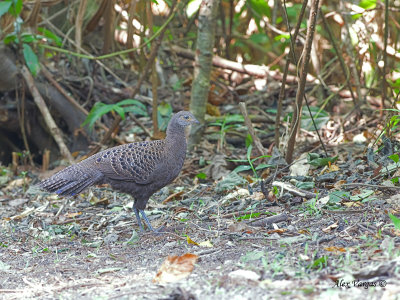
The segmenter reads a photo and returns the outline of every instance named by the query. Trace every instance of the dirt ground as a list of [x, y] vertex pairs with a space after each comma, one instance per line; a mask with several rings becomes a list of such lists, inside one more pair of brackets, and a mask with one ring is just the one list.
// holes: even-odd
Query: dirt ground
[[[215, 192], [215, 184], [195, 180], [185, 171], [174, 183], [153, 196], [147, 207], [149, 219], [155, 227], [162, 227], [163, 234], [143, 233], [132, 237], [132, 230], [139, 231], [132, 209], [132, 200], [129, 196], [117, 193], [106, 187], [97, 187], [72, 199], [60, 199], [53, 195], [38, 191], [34, 187], [35, 181], [28, 183], [20, 178], [3, 183], [0, 196], [0, 298], [5, 299], [224, 299], [360, 299], [400, 299], [400, 236], [387, 214], [399, 208], [396, 189], [375, 189], [375, 199], [350, 207], [340, 202], [342, 209], [334, 210], [323, 205], [323, 192], [317, 201], [286, 192], [276, 204], [266, 199], [260, 190], [259, 183], [237, 186], [225, 192]], [[182, 272], [176, 269], [170, 277], [175, 282], [155, 281], [160, 268], [169, 256], [180, 256], [188, 253], [195, 254], [198, 258], [192, 271]]]

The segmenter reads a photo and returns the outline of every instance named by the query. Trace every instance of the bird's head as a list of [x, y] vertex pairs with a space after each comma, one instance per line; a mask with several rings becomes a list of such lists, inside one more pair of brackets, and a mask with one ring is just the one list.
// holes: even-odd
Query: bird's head
[[173, 116], [171, 122], [173, 122], [182, 127], [185, 127], [196, 123], [198, 124], [199, 122], [193, 115], [191, 112], [187, 111], [180, 111]]

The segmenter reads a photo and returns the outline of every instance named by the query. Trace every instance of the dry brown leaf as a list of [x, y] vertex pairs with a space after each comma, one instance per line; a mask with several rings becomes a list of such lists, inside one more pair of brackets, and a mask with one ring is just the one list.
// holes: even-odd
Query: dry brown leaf
[[267, 230], [267, 234], [271, 234], [276, 233], [281, 234], [287, 231], [287, 229], [276, 229], [268, 231]]
[[336, 165], [334, 164], [330, 164], [329, 169], [330, 172], [339, 171], [340, 168]]
[[194, 264], [195, 264], [199, 256], [189, 253], [187, 253], [181, 256], [169, 256], [163, 263], [153, 280], [154, 283], [163, 283], [176, 282], [190, 275], [194, 268]]
[[323, 250], [325, 250], [331, 252], [346, 252], [346, 249], [342, 247], [330, 246], [332, 247], [328, 247]]
[[340, 180], [336, 182], [333, 187], [337, 189], [340, 189], [342, 185], [347, 183], [347, 181], [345, 180]]
[[76, 217], [83, 214], [81, 213], [83, 212], [76, 212], [74, 213], [68, 213], [64, 215], [66, 218], [72, 218]]
[[323, 232], [327, 233], [338, 227], [338, 223], [334, 223], [336, 224], [332, 224], [328, 226], [327, 227], [322, 229]]
[[177, 192], [170, 195], [161, 203], [165, 204], [171, 201], [175, 198], [180, 196], [185, 192], [183, 191], [179, 191], [181, 192]]
[[14, 188], [19, 187], [24, 185], [28, 185], [31, 180], [30, 178], [21, 178], [13, 180], [4, 188], [4, 191], [8, 191], [13, 189]]

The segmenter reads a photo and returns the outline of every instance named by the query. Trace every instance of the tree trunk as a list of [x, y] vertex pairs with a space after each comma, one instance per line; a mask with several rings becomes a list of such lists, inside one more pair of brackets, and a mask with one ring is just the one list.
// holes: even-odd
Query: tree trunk
[[[203, 125], [210, 84], [210, 77], [212, 65], [213, 51], [215, 32], [215, 25], [219, 2], [219, 0], [203, 0], [200, 6], [198, 34], [197, 39], [197, 46], [195, 60], [194, 78], [191, 93], [190, 110], [199, 121], [200, 121]], [[204, 130], [202, 125], [192, 125], [192, 131], [189, 142], [189, 147], [192, 147], [200, 141]]]

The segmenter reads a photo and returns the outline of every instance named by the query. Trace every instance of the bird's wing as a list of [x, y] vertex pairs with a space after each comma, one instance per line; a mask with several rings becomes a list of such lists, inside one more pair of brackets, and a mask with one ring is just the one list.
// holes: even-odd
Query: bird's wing
[[165, 141], [163, 140], [155, 140], [157, 141], [133, 143], [112, 148], [101, 152], [93, 156], [94, 163], [99, 171], [107, 178], [115, 180], [120, 180], [133, 181], [139, 184], [146, 184], [152, 182], [154, 177], [154, 174], [163, 162]]

